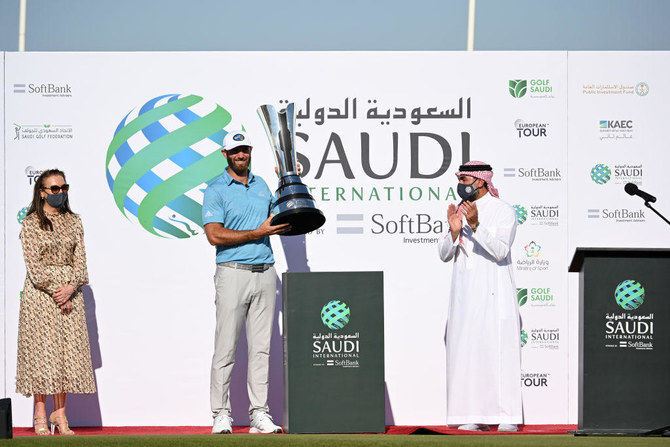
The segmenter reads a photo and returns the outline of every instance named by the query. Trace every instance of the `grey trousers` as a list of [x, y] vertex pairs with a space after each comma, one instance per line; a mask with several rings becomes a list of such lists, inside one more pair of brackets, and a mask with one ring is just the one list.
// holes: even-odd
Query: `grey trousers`
[[250, 404], [249, 410], [250, 416], [257, 411], [269, 412], [267, 404], [268, 388], [269, 360], [274, 314], [276, 286], [276, 273], [274, 267], [259, 273], [217, 265], [216, 273], [214, 278], [216, 291], [216, 317], [215, 350], [212, 361], [211, 373], [210, 396], [211, 407], [214, 417], [223, 412], [229, 416], [231, 412], [229, 390], [236, 349], [242, 327], [245, 322], [248, 347], [248, 360], [247, 385]]

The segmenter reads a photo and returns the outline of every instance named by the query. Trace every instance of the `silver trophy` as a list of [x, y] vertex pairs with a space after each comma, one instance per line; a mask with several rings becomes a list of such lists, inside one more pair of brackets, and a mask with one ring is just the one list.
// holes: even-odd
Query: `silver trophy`
[[258, 108], [257, 112], [263, 124], [274, 154], [280, 180], [280, 185], [277, 191], [277, 200], [272, 211], [275, 214], [271, 222], [274, 225], [289, 223], [292, 229], [284, 235], [301, 235], [317, 229], [325, 223], [325, 217], [321, 211], [316, 208], [316, 204], [307, 187], [302, 182], [297, 170], [297, 163], [294, 146], [294, 128], [295, 124], [294, 103], [289, 103], [286, 109], [279, 112], [271, 105], [263, 105]]

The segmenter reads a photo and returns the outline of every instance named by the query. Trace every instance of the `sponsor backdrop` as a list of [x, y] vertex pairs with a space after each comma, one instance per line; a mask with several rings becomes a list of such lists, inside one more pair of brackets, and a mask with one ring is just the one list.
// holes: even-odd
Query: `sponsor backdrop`
[[[305, 181], [328, 220], [321, 229], [302, 237], [272, 237], [278, 271], [384, 271], [386, 424], [443, 424], [445, 420], [445, 371], [444, 338], [452, 266], [438, 260], [436, 242], [446, 232], [446, 206], [456, 201], [454, 173], [462, 162], [479, 159], [493, 164], [501, 198], [515, 207], [519, 224], [513, 254], [523, 329], [521, 335], [525, 423], [576, 423], [576, 282], [567, 276], [568, 261], [575, 246], [670, 246], [667, 229], [638, 200], [622, 193], [628, 180], [657, 193], [669, 183], [660, 173], [667, 161], [662, 109], [670, 98], [666, 87], [670, 64], [667, 53], [457, 52], [210, 52], [196, 53], [4, 53], [4, 239], [3, 374], [6, 394], [14, 399], [16, 425], [30, 426], [32, 400], [15, 395], [16, 339], [19, 299], [25, 272], [18, 235], [34, 181], [41, 171], [55, 166], [67, 171], [72, 206], [84, 221], [91, 284], [85, 291], [97, 395], [72, 397], [68, 404], [72, 425], [209, 425], [208, 390], [214, 328], [214, 250], [204, 238], [200, 215], [203, 190], [226, 166], [218, 147], [228, 130], [245, 127], [253, 141], [253, 171], [275, 184], [274, 161], [256, 110], [259, 105], [297, 103], [297, 150]], [[271, 355], [270, 409], [276, 421], [283, 422], [281, 319], [278, 313]], [[248, 423], [244, 367], [234, 373], [231, 394], [235, 424]], [[321, 306], [347, 297], [323, 295]], [[237, 358], [246, 361], [246, 347], [242, 341]]]

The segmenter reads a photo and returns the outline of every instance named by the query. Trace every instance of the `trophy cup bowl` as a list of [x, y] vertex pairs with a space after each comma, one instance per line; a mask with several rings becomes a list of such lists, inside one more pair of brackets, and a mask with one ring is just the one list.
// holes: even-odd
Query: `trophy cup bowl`
[[277, 191], [277, 199], [271, 213], [275, 214], [271, 222], [273, 226], [287, 223], [291, 224], [291, 230], [282, 234], [287, 235], [301, 235], [320, 228], [325, 222], [325, 216], [316, 206], [315, 202], [306, 185], [302, 182], [297, 170], [297, 161], [294, 146], [294, 127], [295, 123], [294, 104], [290, 103], [285, 109], [279, 112], [271, 105], [263, 105], [258, 108], [257, 112], [262, 122], [272, 148], [280, 179]]

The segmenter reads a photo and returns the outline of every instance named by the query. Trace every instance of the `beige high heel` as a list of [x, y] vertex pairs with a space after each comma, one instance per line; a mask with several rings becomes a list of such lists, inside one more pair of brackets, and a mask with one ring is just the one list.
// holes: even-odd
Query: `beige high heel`
[[38, 436], [44, 436], [49, 435], [49, 429], [48, 431], [47, 421], [46, 417], [38, 418], [39, 417], [34, 417], [33, 422], [34, 420], [34, 426], [35, 434]]
[[[51, 434], [53, 435], [55, 432], [55, 428], [58, 427], [59, 434], [69, 436], [75, 435], [75, 432], [69, 428], [68, 422], [66, 416], [56, 416], [53, 412], [48, 419], [51, 424]], [[61, 423], [56, 421], [61, 420]]]

